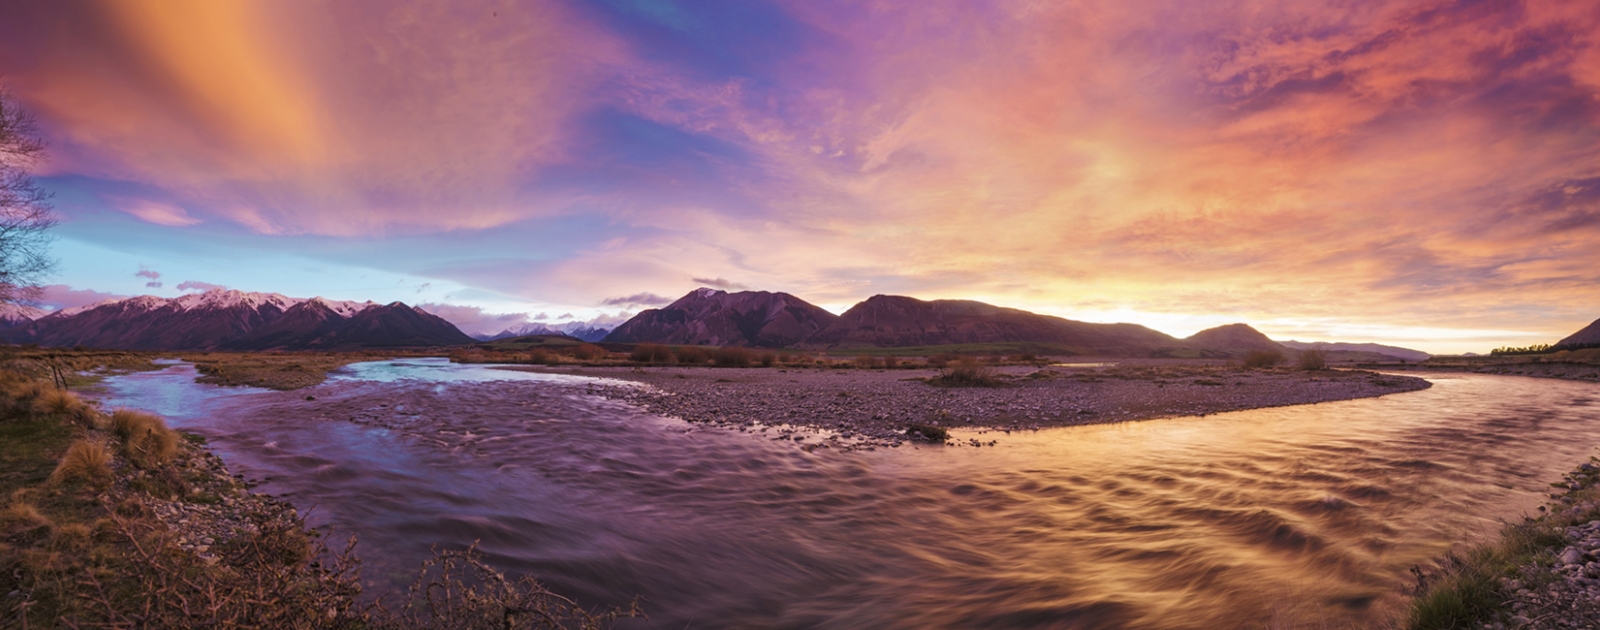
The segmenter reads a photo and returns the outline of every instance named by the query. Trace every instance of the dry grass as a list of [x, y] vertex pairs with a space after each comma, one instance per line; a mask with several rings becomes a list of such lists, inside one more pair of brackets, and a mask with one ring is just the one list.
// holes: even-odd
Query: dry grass
[[89, 439], [79, 439], [70, 445], [51, 476], [52, 480], [59, 482], [81, 482], [96, 487], [105, 487], [112, 481], [113, 473], [111, 466], [113, 455], [110, 449], [101, 441]]
[[351, 363], [379, 360], [403, 356], [438, 356], [434, 354], [411, 352], [240, 352], [236, 353], [201, 353], [185, 355], [183, 359], [194, 363], [201, 376], [197, 382], [228, 386], [251, 386], [284, 391], [317, 385], [324, 381], [328, 373]]
[[424, 562], [399, 611], [387, 611], [380, 606], [367, 627], [380, 630], [423, 629], [497, 630], [503, 628], [571, 629], [600, 630], [620, 618], [641, 616], [636, 600], [629, 608], [595, 612], [584, 609], [575, 602], [550, 591], [531, 578], [513, 579], [483, 562], [475, 546], [463, 551], [435, 551], [434, 557]]

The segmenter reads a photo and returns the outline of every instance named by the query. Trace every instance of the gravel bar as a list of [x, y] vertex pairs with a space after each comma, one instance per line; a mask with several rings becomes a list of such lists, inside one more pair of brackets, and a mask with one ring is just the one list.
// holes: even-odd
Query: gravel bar
[[1095, 367], [995, 367], [1001, 387], [940, 387], [927, 382], [941, 373], [932, 369], [724, 368], [705, 367], [596, 367], [566, 368], [509, 366], [502, 369], [572, 374], [635, 381], [649, 386], [591, 386], [590, 392], [635, 404], [658, 414], [791, 440], [810, 452], [820, 448], [850, 450], [900, 446], [906, 439], [910, 423], [973, 430], [952, 445], [979, 446], [995, 444], [994, 433], [1182, 416], [1360, 398], [1424, 389], [1432, 385], [1422, 378], [1349, 370], [1299, 371], [1283, 369], [1251, 370], [1213, 365], [1163, 365], [1136, 364]]

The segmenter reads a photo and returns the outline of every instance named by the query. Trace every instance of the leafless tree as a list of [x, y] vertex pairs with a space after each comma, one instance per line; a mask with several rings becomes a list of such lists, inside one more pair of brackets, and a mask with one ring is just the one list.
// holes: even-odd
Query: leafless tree
[[41, 282], [54, 267], [55, 261], [47, 255], [52, 236], [47, 232], [56, 222], [50, 193], [42, 189], [30, 174], [29, 168], [44, 159], [46, 146], [39, 136], [34, 118], [20, 106], [10, 93], [0, 87], [0, 305], [27, 303], [38, 298]]

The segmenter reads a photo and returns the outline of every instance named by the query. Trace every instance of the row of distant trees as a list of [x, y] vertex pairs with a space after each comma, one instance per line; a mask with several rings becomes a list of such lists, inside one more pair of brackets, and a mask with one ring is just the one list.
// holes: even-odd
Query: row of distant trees
[[1600, 348], [1600, 343], [1587, 343], [1585, 344], [1570, 344], [1564, 345], [1538, 344], [1522, 347], [1513, 347], [1509, 346], [1496, 348], [1491, 351], [1491, 356], [1503, 356], [1544, 354], [1567, 350], [1576, 350], [1594, 348]]

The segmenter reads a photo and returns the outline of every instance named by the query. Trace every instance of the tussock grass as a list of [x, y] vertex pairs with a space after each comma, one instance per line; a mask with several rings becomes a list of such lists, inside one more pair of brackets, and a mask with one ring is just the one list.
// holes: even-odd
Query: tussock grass
[[53, 526], [53, 522], [32, 503], [28, 501], [15, 500], [3, 510], [0, 510], [0, 534], [11, 534], [41, 528], [48, 528]]
[[104, 487], [110, 484], [113, 474], [111, 466], [113, 455], [110, 448], [98, 440], [80, 439], [70, 445], [51, 476], [52, 480], [58, 482], [83, 482], [95, 487]]
[[179, 436], [167, 426], [161, 418], [150, 414], [126, 409], [119, 409], [113, 412], [111, 420], [112, 432], [123, 442], [123, 449], [130, 462], [142, 468], [154, 468], [169, 462], [176, 453]]

